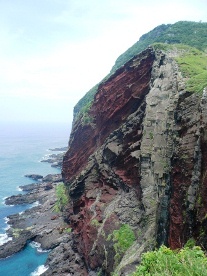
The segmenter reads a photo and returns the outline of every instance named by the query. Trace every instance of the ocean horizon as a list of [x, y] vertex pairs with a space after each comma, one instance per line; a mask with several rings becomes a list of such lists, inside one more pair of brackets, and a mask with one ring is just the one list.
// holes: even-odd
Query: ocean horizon
[[[27, 209], [32, 207], [39, 202], [28, 205], [7, 206], [3, 203], [5, 198], [22, 192], [19, 186], [25, 185], [37, 182], [25, 177], [26, 174], [39, 174], [43, 176], [50, 174], [60, 173], [60, 169], [51, 167], [51, 165], [40, 161], [50, 154], [55, 153], [49, 150], [67, 146], [70, 132], [70, 127], [66, 124], [53, 123], [49, 124], [37, 123], [30, 124], [26, 123], [0, 123], [0, 207], [0, 244], [5, 243], [8, 239], [6, 234], [6, 230], [8, 227], [8, 220], [7, 216], [13, 214], [23, 212]], [[5, 259], [0, 259], [0, 275], [11, 276], [38, 276], [46, 269], [44, 265], [48, 255], [48, 252], [43, 252], [41, 249], [39, 243], [38, 245], [28, 241], [28, 243], [25, 249]]]

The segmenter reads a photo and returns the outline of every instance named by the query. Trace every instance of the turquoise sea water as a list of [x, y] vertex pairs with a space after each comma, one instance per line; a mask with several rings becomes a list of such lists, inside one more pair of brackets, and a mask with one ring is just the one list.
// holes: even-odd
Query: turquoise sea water
[[[59, 169], [52, 168], [49, 164], [41, 162], [40, 161], [44, 156], [53, 153], [48, 149], [59, 147], [67, 146], [70, 130], [70, 126], [65, 124], [28, 124], [0, 124], [0, 244], [6, 239], [5, 230], [8, 225], [6, 224], [8, 215], [21, 212], [32, 206], [8, 206], [4, 205], [4, 198], [21, 192], [17, 186], [29, 184], [35, 182], [23, 176], [26, 174], [40, 174], [44, 176], [51, 173], [60, 173]], [[41, 266], [45, 263], [48, 253], [46, 252], [42, 252], [35, 244], [28, 243], [27, 247], [19, 253], [0, 261], [0, 276], [27, 276], [40, 275], [40, 271], [45, 267]]]

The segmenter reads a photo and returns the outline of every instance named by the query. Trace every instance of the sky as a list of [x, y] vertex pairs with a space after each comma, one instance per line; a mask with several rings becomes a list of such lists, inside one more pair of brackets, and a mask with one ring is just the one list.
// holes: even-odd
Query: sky
[[175, 23], [180, 20], [198, 21], [207, 22], [206, 10], [207, 6], [206, 0], [177, 0], [173, 1], [159, 0], [0, 0], [0, 122], [53, 122], [72, 123], [73, 108], [78, 101], [91, 88], [108, 74], [118, 56], [139, 40], [140, 36], [161, 24]]

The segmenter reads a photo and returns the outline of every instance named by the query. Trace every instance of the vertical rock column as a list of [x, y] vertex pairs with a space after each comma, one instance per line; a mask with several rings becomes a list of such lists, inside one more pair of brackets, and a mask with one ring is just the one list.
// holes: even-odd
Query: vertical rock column
[[141, 176], [142, 202], [144, 207], [147, 220], [147, 235], [159, 243], [167, 243], [167, 233], [169, 216], [168, 209], [170, 194], [170, 177], [171, 159], [173, 151], [174, 138], [176, 130], [175, 131], [174, 113], [176, 109], [178, 98], [177, 83], [178, 73], [177, 66], [174, 60], [160, 52], [157, 52], [157, 57], [153, 67], [151, 89], [146, 99], [147, 105], [145, 118], [143, 122], [143, 138], [141, 146]]

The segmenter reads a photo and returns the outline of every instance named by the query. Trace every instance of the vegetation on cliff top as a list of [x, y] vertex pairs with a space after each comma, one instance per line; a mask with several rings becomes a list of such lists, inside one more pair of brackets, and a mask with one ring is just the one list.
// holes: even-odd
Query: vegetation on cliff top
[[82, 116], [83, 117], [85, 113], [88, 113], [88, 110], [91, 104], [93, 98], [96, 93], [98, 88], [98, 84], [97, 84], [87, 92], [83, 98], [81, 98], [74, 108], [73, 113], [73, 120], [75, 121], [78, 117]]
[[142, 51], [150, 45], [157, 42], [168, 44], [183, 44], [191, 46], [203, 51], [207, 50], [207, 23], [195, 22], [184, 21], [180, 21], [174, 24], [169, 24], [165, 25], [165, 24], [158, 26], [146, 34], [140, 37], [140, 39], [126, 51], [121, 55], [117, 59], [111, 71], [113, 72], [128, 61], [130, 59], [137, 54]]
[[156, 48], [154, 49], [159, 49], [167, 52], [168, 51], [174, 52], [177, 56], [174, 57], [177, 62], [183, 75], [186, 79], [186, 90], [190, 92], [202, 93], [204, 88], [207, 87], [207, 55], [206, 53], [195, 48], [187, 45], [181, 44], [175, 44], [171, 45], [162, 43], [156, 43], [152, 45]]
[[[207, 23], [197, 22], [180, 21], [174, 24], [165, 24], [158, 26], [146, 34], [140, 37], [139, 41], [138, 41], [127, 50], [123, 54], [119, 56], [109, 74], [109, 75], [104, 78], [104, 81], [106, 79], [129, 60], [149, 46], [155, 43], [174, 44], [184, 44], [195, 48], [203, 52], [207, 52]], [[99, 84], [96, 84], [93, 88], [89, 90], [83, 98], [78, 102], [74, 108], [74, 123], [78, 118], [82, 118], [82, 122], [86, 123], [90, 122], [90, 118], [88, 118], [88, 112], [90, 108], [84, 108], [86, 105], [91, 104], [97, 91]], [[194, 58], [194, 59], [183, 56], [178, 62], [180, 62], [181, 68], [185, 73], [189, 74], [190, 67], [194, 64], [195, 60], [197, 65], [203, 58]], [[189, 91], [194, 91], [194, 82], [196, 86], [196, 90], [201, 90], [201, 86], [200, 88], [198, 83], [206, 78], [206, 71], [204, 74], [201, 72], [196, 76], [190, 75], [191, 81], [189, 78], [188, 85]], [[187, 66], [185, 66], [186, 60], [187, 62]]]

